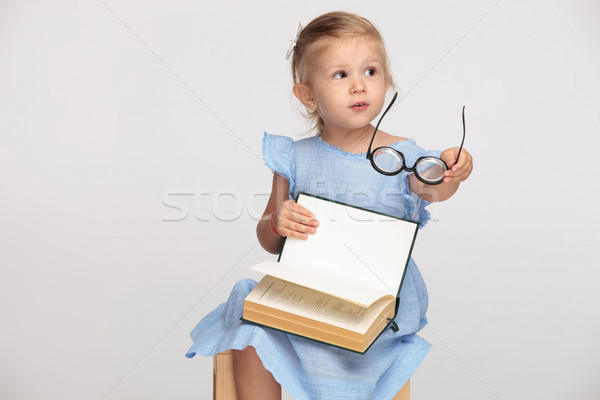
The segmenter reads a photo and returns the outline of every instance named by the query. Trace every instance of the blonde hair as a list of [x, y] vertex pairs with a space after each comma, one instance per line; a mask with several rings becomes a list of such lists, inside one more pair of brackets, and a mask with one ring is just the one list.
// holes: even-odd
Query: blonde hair
[[[344, 12], [331, 12], [322, 15], [312, 20], [301, 32], [296, 42], [291, 64], [292, 76], [294, 84], [301, 83], [310, 87], [310, 75], [312, 71], [311, 57], [315, 51], [315, 43], [324, 38], [336, 38], [341, 39], [363, 37], [371, 39], [378, 45], [382, 56], [385, 81], [389, 88], [394, 86], [388, 58], [383, 39], [379, 32], [371, 22], [364, 18], [355, 14]], [[320, 135], [324, 132], [324, 122], [316, 110], [307, 110], [306, 117], [314, 121], [314, 126]]]

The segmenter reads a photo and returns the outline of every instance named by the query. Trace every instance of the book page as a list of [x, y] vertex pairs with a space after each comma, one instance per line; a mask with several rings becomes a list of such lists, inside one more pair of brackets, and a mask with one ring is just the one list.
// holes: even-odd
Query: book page
[[[287, 238], [279, 261], [282, 267], [289, 266], [306, 271], [306, 277], [303, 284], [310, 287], [318, 285], [322, 291], [333, 294], [341, 292], [341, 286], [348, 285], [348, 281], [355, 282], [354, 287], [364, 287], [380, 293], [379, 297], [390, 295], [396, 296], [410, 255], [418, 227], [417, 223], [396, 218], [306, 195], [301, 193], [297, 202], [314, 213], [320, 224], [315, 234], [309, 236], [307, 240]], [[314, 278], [315, 282], [309, 283], [305, 280]]]
[[265, 276], [245, 300], [301, 316], [364, 334], [377, 316], [381, 313], [386, 306], [386, 302], [381, 302], [370, 308], [365, 308], [349, 302], [282, 280], [268, 276]]
[[[388, 290], [381, 282], [374, 282], [370, 285], [364, 285], [363, 282], [356, 282], [350, 279], [346, 276], [336, 277], [332, 283], [332, 278], [321, 273], [328, 267], [324, 265], [320, 268], [309, 270], [279, 262], [271, 260], [266, 260], [250, 268], [264, 274], [284, 280], [321, 292], [331, 295], [356, 304], [362, 307], [368, 307], [378, 300], [383, 297]], [[384, 286], [382, 287], [372, 288], [377, 285]]]

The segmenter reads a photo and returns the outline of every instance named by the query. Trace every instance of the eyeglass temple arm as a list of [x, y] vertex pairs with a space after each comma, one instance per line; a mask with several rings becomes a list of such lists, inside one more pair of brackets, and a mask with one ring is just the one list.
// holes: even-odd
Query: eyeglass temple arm
[[367, 158], [370, 159], [372, 158], [371, 150], [375, 135], [381, 122], [383, 118], [392, 106], [394, 103], [398, 95], [398, 92], [396, 92], [393, 97], [388, 106], [380, 118], [376, 126], [369, 145], [367, 152]]
[[[372, 157], [371, 150], [375, 135], [381, 122], [396, 100], [397, 96], [398, 96], [398, 92], [396, 92], [393, 97], [388, 106], [380, 118], [376, 126], [369, 145], [367, 152], [367, 158], [371, 159]], [[466, 134], [465, 113], [465, 106], [463, 106], [462, 113], [463, 136], [457, 157], [455, 163], [458, 163], [460, 156], [464, 143]]]
[[463, 132], [463, 136], [459, 150], [455, 163], [455, 164], [458, 163], [459, 158], [464, 144], [465, 136], [465, 130], [466, 132], [465, 123], [465, 106], [463, 106], [462, 113]]

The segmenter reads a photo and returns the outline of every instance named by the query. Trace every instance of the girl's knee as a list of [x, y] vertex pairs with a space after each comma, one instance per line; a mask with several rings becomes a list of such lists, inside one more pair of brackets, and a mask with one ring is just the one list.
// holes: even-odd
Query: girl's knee
[[248, 346], [241, 350], [233, 350], [233, 359], [234, 369], [237, 363], [237, 366], [244, 365], [252, 365], [256, 366], [259, 362], [262, 367], [262, 363], [259, 358], [254, 347], [252, 346]]

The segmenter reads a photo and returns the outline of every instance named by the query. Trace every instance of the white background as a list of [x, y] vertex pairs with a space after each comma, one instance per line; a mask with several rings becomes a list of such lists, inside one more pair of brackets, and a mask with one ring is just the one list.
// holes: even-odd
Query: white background
[[191, 344], [189, 333], [195, 323], [226, 298], [235, 281], [254, 276], [247, 268], [270, 256], [256, 243], [255, 226], [270, 190], [271, 173], [261, 159], [262, 131], [301, 138], [308, 128], [292, 98], [289, 65], [284, 56], [298, 19], [306, 23], [323, 12], [339, 9], [358, 13], [374, 21], [386, 40], [397, 84], [403, 98], [383, 125], [388, 132], [416, 139], [423, 147], [441, 149], [458, 145], [461, 135], [460, 108], [467, 104], [467, 147], [475, 158], [475, 172], [451, 200], [431, 208], [435, 219], [419, 235], [414, 254], [430, 290], [429, 326], [421, 334], [435, 346], [411, 381], [413, 399], [592, 400], [600, 398], [597, 365], [600, 355], [600, 266], [598, 252], [598, 151], [600, 122], [600, 4], [596, 1], [318, 1], [92, 1], [0, 1], [0, 399], [210, 399], [212, 360], [183, 356]]

